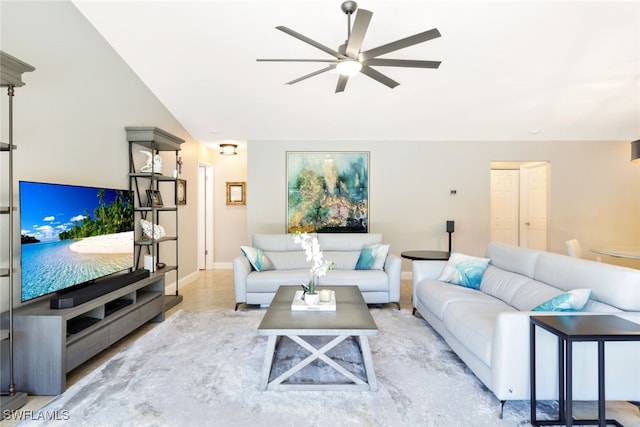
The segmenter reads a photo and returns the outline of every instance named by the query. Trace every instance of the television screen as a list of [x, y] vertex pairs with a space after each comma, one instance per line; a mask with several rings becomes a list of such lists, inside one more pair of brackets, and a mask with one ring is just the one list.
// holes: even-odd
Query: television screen
[[21, 301], [26, 301], [55, 292], [90, 283], [95, 280], [133, 267], [134, 249], [134, 228], [133, 193], [127, 190], [21, 181], [19, 187], [21, 242]]

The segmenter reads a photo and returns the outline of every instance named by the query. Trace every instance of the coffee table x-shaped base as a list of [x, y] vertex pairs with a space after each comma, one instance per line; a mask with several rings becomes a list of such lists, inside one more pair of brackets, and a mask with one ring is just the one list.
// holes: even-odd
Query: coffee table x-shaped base
[[[265, 360], [263, 368], [262, 388], [266, 390], [329, 390], [333, 391], [350, 390], [362, 390], [377, 391], [377, 383], [370, 346], [366, 335], [356, 335], [366, 373], [366, 381], [353, 374], [327, 355], [326, 353], [352, 335], [339, 335], [320, 348], [315, 347], [298, 335], [270, 335], [268, 340]], [[303, 383], [290, 384], [284, 382], [318, 358], [347, 378], [353, 383], [338, 384], [334, 383]], [[283, 336], [287, 337], [308, 351], [310, 355], [276, 378], [269, 382], [278, 340]]]

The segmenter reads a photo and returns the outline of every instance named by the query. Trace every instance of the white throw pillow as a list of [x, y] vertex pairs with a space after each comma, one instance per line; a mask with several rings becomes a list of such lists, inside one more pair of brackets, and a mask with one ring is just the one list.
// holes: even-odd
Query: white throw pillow
[[589, 299], [591, 293], [591, 289], [575, 289], [570, 291], [563, 293], [540, 304], [532, 309], [532, 311], [572, 312], [579, 311], [584, 307]]
[[241, 246], [241, 251], [249, 261], [255, 270], [258, 271], [274, 270], [275, 268], [272, 262], [267, 256], [262, 249], [251, 247], [245, 246]]
[[479, 289], [482, 277], [490, 261], [490, 258], [481, 258], [458, 253], [451, 253], [450, 257], [439, 279], [439, 280], [458, 285], [475, 289]]
[[384, 266], [390, 245], [388, 244], [376, 244], [363, 247], [355, 267], [355, 270], [382, 270]]

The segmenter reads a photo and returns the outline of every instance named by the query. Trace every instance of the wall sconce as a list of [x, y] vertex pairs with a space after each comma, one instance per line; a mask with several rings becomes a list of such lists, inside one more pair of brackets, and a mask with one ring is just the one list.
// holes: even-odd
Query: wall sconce
[[640, 164], [640, 139], [631, 142], [631, 162], [635, 163]]
[[235, 155], [237, 154], [236, 150], [237, 146], [236, 144], [224, 143], [225, 144], [220, 144], [220, 150], [221, 148], [220, 154], [223, 155]]

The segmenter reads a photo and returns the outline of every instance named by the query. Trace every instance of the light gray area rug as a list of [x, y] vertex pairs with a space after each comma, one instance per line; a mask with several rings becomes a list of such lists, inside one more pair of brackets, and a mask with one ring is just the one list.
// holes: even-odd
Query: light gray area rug
[[[41, 409], [43, 416], [34, 415], [38, 426], [70, 423], [75, 426], [343, 426], [529, 426], [529, 401], [507, 402], [503, 419], [499, 418], [500, 404], [493, 394], [485, 388], [426, 323], [408, 311], [385, 308], [371, 310], [380, 334], [370, 339], [379, 386], [378, 392], [262, 391], [259, 386], [267, 338], [256, 335], [257, 327], [265, 311], [256, 309], [236, 312], [229, 310], [181, 310], [71, 387], [63, 394]], [[296, 358], [305, 357], [307, 351], [294, 349], [295, 343], [290, 343], [279, 353], [285, 362], [294, 363]], [[359, 368], [353, 359], [355, 351], [347, 345], [335, 355], [357, 373]], [[622, 403], [624, 411], [631, 412], [630, 425], [640, 425], [640, 416], [635, 406]], [[43, 422], [47, 415], [55, 412], [68, 414], [68, 421]], [[541, 416], [555, 413], [555, 405], [543, 402]], [[315, 365], [305, 375], [324, 376], [323, 368]], [[300, 373], [300, 381], [308, 380]]]

